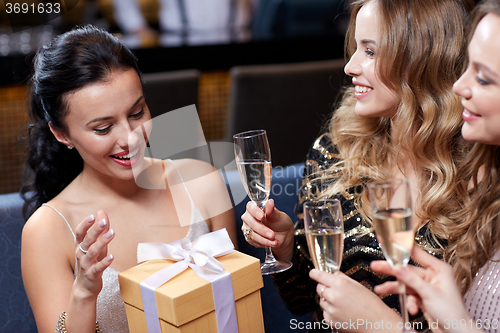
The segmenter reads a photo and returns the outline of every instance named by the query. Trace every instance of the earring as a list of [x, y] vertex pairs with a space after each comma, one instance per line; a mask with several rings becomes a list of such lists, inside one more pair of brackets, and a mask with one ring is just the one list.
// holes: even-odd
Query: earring
[[75, 148], [73, 146], [69, 145], [66, 147], [71, 150], [71, 149]]

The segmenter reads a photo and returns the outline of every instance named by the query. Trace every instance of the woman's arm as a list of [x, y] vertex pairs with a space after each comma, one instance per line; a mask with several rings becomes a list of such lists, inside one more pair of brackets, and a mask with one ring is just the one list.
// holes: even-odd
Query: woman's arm
[[[388, 263], [381, 261], [373, 262], [371, 266], [374, 271], [386, 274], [394, 275], [407, 286], [407, 293], [411, 295], [408, 301], [408, 308], [410, 313], [415, 314], [419, 307], [424, 314], [434, 322], [438, 322], [440, 329], [444, 332], [455, 333], [468, 332], [472, 333], [479, 332], [484, 332], [473, 327], [466, 327], [461, 329], [458, 325], [444, 325], [450, 323], [470, 322], [471, 320], [465, 307], [459, 290], [455, 282], [454, 274], [451, 266], [427, 253], [418, 246], [413, 246], [412, 258], [423, 267], [416, 267], [412, 266], [391, 268]], [[388, 282], [376, 287], [375, 291], [380, 294], [391, 293], [397, 292], [398, 287], [396, 282]]]
[[[40, 207], [28, 221], [23, 229], [21, 261], [23, 280], [25, 287], [36, 321], [39, 333], [54, 332], [59, 317], [63, 311], [67, 313], [66, 326], [68, 332], [94, 333], [96, 328], [96, 303], [97, 297], [102, 287], [102, 271], [111, 264], [112, 258], [106, 257], [107, 245], [113, 238], [112, 230], [110, 239], [104, 235], [109, 232], [109, 225], [106, 215], [102, 212], [97, 213], [97, 220], [89, 217], [76, 227], [77, 244], [82, 243], [82, 248], [89, 250], [85, 255], [74, 242], [72, 234], [60, 216], [47, 207]], [[72, 260], [75, 256], [79, 264], [76, 280], [73, 275]], [[99, 227], [104, 219], [106, 223], [103, 228]]]

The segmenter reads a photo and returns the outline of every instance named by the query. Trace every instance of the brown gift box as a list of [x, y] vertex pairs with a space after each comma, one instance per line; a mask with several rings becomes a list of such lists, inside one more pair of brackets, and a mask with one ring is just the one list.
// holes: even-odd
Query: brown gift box
[[[198, 332], [217, 333], [217, 327], [211, 283], [199, 276], [192, 269], [188, 268], [155, 290], [155, 295], [162, 333], [183, 333]], [[236, 251], [235, 252], [216, 258], [231, 275], [239, 333], [250, 332], [255, 333], [264, 332], [260, 290], [263, 286], [263, 281], [260, 269], [260, 260]], [[143, 308], [140, 283], [154, 273], [174, 263], [173, 261], [157, 259], [144, 262], [119, 274], [121, 297], [125, 303], [129, 327], [131, 333], [147, 332], [147, 326]]]

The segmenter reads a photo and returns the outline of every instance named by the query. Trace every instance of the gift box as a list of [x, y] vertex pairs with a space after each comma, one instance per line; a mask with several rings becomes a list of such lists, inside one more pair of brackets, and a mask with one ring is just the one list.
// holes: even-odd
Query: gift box
[[[154, 290], [156, 305], [162, 333], [218, 332], [211, 282], [199, 277], [190, 267]], [[247, 332], [264, 332], [264, 328], [260, 295], [260, 290], [263, 286], [263, 281], [260, 269], [260, 260], [236, 251], [216, 258], [222, 265], [224, 270], [230, 273], [233, 286], [238, 329], [240, 333]], [[147, 327], [140, 287], [140, 283], [155, 273], [164, 268], [174, 264], [173, 260], [156, 260], [147, 261], [119, 274], [119, 280], [122, 299], [125, 303], [130, 333], [147, 332]]]

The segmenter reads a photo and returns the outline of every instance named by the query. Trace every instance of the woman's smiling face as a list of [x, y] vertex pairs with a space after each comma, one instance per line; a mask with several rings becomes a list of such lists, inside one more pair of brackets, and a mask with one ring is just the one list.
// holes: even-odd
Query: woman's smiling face
[[[151, 119], [149, 110], [144, 99], [141, 82], [135, 70], [118, 70], [113, 71], [105, 81], [92, 84], [67, 95], [65, 101], [69, 111], [64, 120], [67, 128], [66, 133], [60, 133], [55, 135], [62, 143], [73, 146], [77, 149], [84, 162], [84, 170], [89, 168], [112, 178], [127, 179], [133, 179], [132, 164], [143, 163], [144, 145], [143, 141], [131, 132]], [[144, 128], [145, 134], [149, 136], [150, 128]]]
[[361, 8], [356, 17], [355, 36], [355, 40], [357, 47], [355, 52], [345, 67], [345, 73], [352, 77], [352, 81], [356, 88], [355, 96], [357, 100], [355, 111], [358, 115], [365, 117], [390, 117], [394, 115], [400, 98], [383, 83], [380, 79], [377, 70], [376, 62], [377, 56], [377, 46], [379, 43], [379, 35], [378, 37], [380, 13], [376, 1], [370, 1]]
[[479, 23], [476, 28], [468, 48], [469, 63], [466, 71], [454, 85], [454, 92], [462, 98], [462, 104], [464, 108], [462, 115], [465, 122], [462, 128], [462, 135], [467, 140], [487, 144], [500, 145], [500, 37], [500, 16], [490, 13], [485, 16]]

